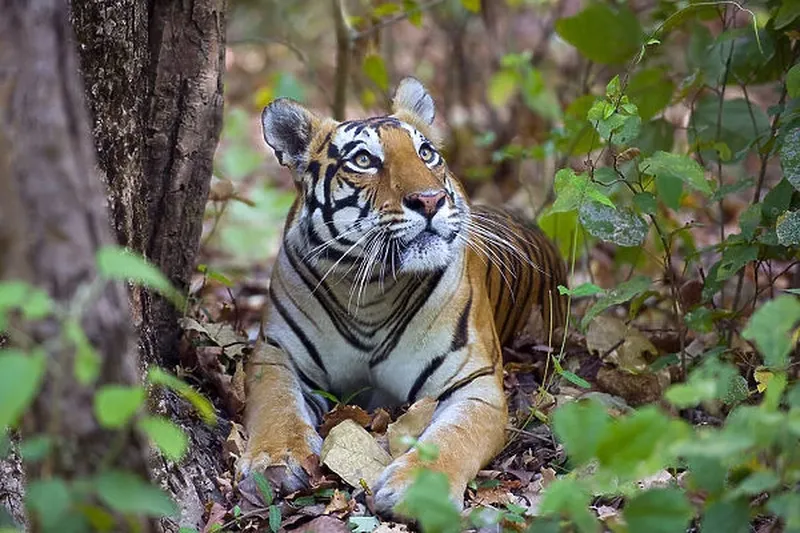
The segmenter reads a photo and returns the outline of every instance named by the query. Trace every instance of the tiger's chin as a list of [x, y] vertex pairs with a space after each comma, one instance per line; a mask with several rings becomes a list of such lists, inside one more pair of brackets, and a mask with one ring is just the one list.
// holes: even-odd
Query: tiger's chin
[[406, 245], [400, 254], [398, 273], [419, 274], [437, 272], [443, 270], [453, 263], [463, 247], [455, 232], [446, 238], [430, 232], [423, 232]]

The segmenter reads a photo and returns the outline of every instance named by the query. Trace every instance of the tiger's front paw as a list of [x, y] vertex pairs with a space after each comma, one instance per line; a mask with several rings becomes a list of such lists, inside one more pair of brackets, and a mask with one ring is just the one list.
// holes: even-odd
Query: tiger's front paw
[[[397, 513], [394, 508], [406, 495], [408, 490], [415, 481], [422, 465], [414, 455], [408, 454], [398, 458], [387, 467], [373, 488], [373, 506], [376, 513], [388, 517], [397, 517]], [[465, 486], [451, 493], [451, 499], [459, 510], [463, 509], [463, 499]]]
[[289, 453], [285, 453], [278, 457], [272, 458], [269, 453], [261, 451], [253, 454], [246, 452], [236, 463], [237, 475], [240, 479], [239, 486], [240, 492], [247, 495], [259, 495], [260, 493], [254, 483], [253, 472], [261, 472], [270, 483], [273, 488], [281, 494], [288, 494], [307, 487], [309, 480], [308, 474], [302, 466], [300, 459]]

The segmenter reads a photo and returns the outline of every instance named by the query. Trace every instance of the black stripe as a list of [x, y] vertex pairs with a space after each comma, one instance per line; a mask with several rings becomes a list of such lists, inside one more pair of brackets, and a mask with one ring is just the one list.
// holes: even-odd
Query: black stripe
[[431, 360], [419, 375], [409, 391], [407, 397], [407, 402], [412, 403], [417, 400], [417, 395], [431, 375], [439, 368], [446, 358], [446, 355], [440, 355]]
[[474, 380], [484, 376], [491, 375], [495, 372], [493, 367], [486, 367], [474, 372], [466, 378], [460, 380], [440, 394], [437, 398], [440, 402], [446, 401], [449, 398], [456, 392], [471, 384]]
[[276, 296], [272, 287], [270, 287], [269, 296], [276, 309], [293, 331], [318, 367], [327, 375], [327, 371], [321, 358], [319, 352], [300, 327], [291, 317], [286, 309]]
[[450, 350], [454, 352], [459, 350], [465, 346], [468, 340], [468, 330], [469, 318], [472, 302], [472, 295], [471, 290], [466, 304], [460, 315], [456, 326], [451, 344]]

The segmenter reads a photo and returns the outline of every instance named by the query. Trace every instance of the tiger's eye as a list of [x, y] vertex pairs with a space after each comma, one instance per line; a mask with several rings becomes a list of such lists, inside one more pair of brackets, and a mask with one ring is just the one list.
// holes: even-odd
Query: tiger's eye
[[419, 153], [420, 157], [423, 161], [427, 163], [431, 161], [434, 157], [434, 153], [432, 149], [426, 145], [424, 145], [420, 148]]
[[362, 152], [357, 155], [354, 160], [355, 164], [359, 167], [364, 168], [368, 168], [372, 166], [371, 158], [367, 154]]

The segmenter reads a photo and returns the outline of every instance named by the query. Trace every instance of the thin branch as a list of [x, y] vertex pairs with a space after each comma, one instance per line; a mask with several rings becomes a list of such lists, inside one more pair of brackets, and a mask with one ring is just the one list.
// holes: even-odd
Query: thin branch
[[333, 118], [339, 121], [344, 119], [347, 95], [347, 89], [350, 67], [351, 37], [350, 35], [351, 31], [347, 23], [342, 0], [331, 0], [331, 4], [335, 25], [337, 49], [336, 57], [335, 88], [334, 101], [332, 109]]
[[393, 16], [385, 19], [368, 28], [354, 34], [352, 37], [353, 42], [369, 37], [382, 29], [404, 20], [415, 14], [428, 10], [444, 2], [446, 0], [431, 0], [430, 2], [420, 5]]

